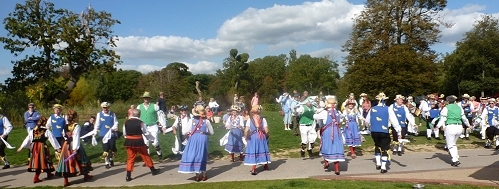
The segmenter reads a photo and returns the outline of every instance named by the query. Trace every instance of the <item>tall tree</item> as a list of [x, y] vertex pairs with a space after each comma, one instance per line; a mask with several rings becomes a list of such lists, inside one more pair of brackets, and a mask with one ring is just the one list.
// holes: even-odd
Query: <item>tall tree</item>
[[[435, 72], [436, 68], [434, 64], [436, 58], [435, 51], [429, 47], [439, 41], [440, 34], [439, 28], [440, 24], [449, 25], [433, 18], [438, 18], [438, 13], [446, 7], [447, 0], [367, 0], [365, 9], [355, 18], [353, 29], [349, 39], [343, 47], [343, 50], [349, 53], [344, 64], [347, 69], [344, 82], [347, 82], [351, 92], [359, 93], [360, 92], [385, 90], [386, 83], [414, 83], [418, 82], [423, 85], [426, 90], [420, 90], [413, 87], [420, 87], [417, 85], [400, 85], [401, 89], [393, 89], [392, 91], [406, 90], [411, 92], [426, 93], [436, 88], [436, 83], [426, 76], [432, 76], [435, 74], [419, 74], [425, 72]], [[373, 70], [367, 68], [381, 68], [395, 68], [389, 77], [381, 78], [381, 69], [378, 75], [372, 73]], [[396, 55], [399, 53], [408, 55], [415, 59], [410, 59]], [[400, 64], [403, 63], [411, 65], [400, 67], [394, 67], [394, 63]], [[404, 50], [405, 52], [395, 51], [395, 49], [400, 50]], [[390, 57], [381, 57], [379, 56], [390, 55]]]
[[287, 79], [287, 88], [293, 90], [295, 89], [299, 91], [309, 91], [312, 95], [317, 94], [320, 90], [327, 94], [332, 94], [337, 88], [337, 80], [339, 79], [338, 68], [337, 70], [338, 64], [327, 57], [321, 58], [312, 57], [309, 55], [301, 55], [299, 58], [292, 62], [291, 62], [286, 71]]
[[446, 70], [445, 75], [445, 81], [444, 85], [447, 93], [452, 94], [461, 94], [466, 93], [478, 96], [482, 96], [494, 95], [499, 92], [499, 78], [496, 77], [499, 75], [499, 48], [496, 47], [499, 42], [499, 20], [489, 15], [485, 15], [480, 20], [476, 21], [472, 29], [466, 33], [464, 39], [456, 43], [456, 48], [452, 53], [447, 55], [444, 59], [444, 66]]
[[[82, 74], [99, 66], [112, 70], [115, 65], [120, 63], [118, 55], [108, 47], [116, 47], [115, 42], [116, 38], [113, 34], [112, 26], [121, 23], [117, 20], [113, 19], [109, 13], [103, 11], [97, 12], [89, 6], [86, 11], [79, 14], [63, 9], [55, 8], [54, 4], [40, 0], [27, 0], [25, 4], [16, 4], [14, 11], [4, 20], [5, 28], [8, 32], [7, 37], [0, 37], [0, 41], [5, 43], [4, 48], [11, 51], [11, 53], [18, 57], [25, 53], [24, 58], [11, 62], [15, 65], [12, 72], [13, 78], [7, 79], [6, 83], [13, 89], [21, 89], [39, 81], [50, 82], [58, 76], [61, 69], [66, 69], [68, 74], [65, 79], [66, 83], [65, 90], [60, 91], [67, 96], [75, 86], [78, 79]], [[30, 54], [25, 50], [35, 48], [34, 53]]]
[[249, 66], [247, 62], [249, 58], [249, 54], [247, 53], [237, 54], [239, 53], [237, 49], [231, 49], [229, 53], [229, 57], [224, 60], [222, 69], [217, 70], [216, 75], [219, 81], [214, 82], [219, 86], [216, 86], [218, 93], [226, 94], [226, 102], [232, 102], [232, 97], [235, 93], [240, 94], [239, 86], [242, 84], [246, 86], [249, 86], [247, 70]]

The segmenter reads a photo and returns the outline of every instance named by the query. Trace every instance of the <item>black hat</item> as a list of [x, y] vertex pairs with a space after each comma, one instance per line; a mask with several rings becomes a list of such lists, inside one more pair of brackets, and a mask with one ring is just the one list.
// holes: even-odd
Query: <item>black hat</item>
[[180, 108], [180, 111], [187, 111], [188, 107], [185, 105], [181, 105], [183, 106], [180, 106], [179, 110]]

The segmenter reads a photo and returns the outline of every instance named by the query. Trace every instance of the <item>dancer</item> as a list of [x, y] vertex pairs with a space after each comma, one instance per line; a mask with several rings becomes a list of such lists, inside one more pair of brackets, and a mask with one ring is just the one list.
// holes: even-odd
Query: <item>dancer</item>
[[307, 150], [310, 159], [313, 156], [312, 151], [315, 145], [315, 141], [317, 138], [317, 133], [315, 129], [314, 119], [315, 109], [312, 105], [312, 103], [307, 101], [305, 105], [303, 105], [297, 109], [297, 111], [300, 115], [299, 127], [301, 139], [301, 150], [300, 154], [302, 158], [305, 158], [305, 150]]
[[462, 107], [455, 102], [457, 98], [454, 95], [446, 97], [449, 104], [445, 106], [442, 110], [440, 114], [441, 116], [436, 128], [444, 127], [445, 134], [446, 138], [446, 145], [449, 151], [450, 157], [451, 155], [452, 161], [451, 166], [458, 167], [456, 166], [460, 165], [457, 145], [456, 144], [457, 139], [459, 138], [462, 133], [463, 128], [462, 124], [464, 123], [465, 126], [469, 127], [470, 125]]
[[[394, 143], [393, 154], [396, 155], [401, 156], [403, 152], [403, 147], [406, 141], [408, 140], [404, 140], [406, 137], [408, 131], [408, 127], [415, 125], [413, 115], [410, 113], [408, 108], [403, 104], [405, 98], [401, 95], [396, 95], [395, 100], [396, 102], [389, 107], [389, 114], [391, 114], [391, 117], [396, 117], [396, 121], [391, 123], [392, 125], [391, 130], [392, 128], [393, 145]], [[401, 128], [400, 133], [394, 128]]]
[[102, 102], [101, 104], [102, 112], [97, 113], [95, 126], [93, 132], [94, 138], [99, 131], [99, 136], [102, 140], [102, 145], [103, 153], [101, 157], [105, 160], [105, 169], [109, 169], [114, 166], [114, 162], [113, 157], [115, 157], [117, 152], [116, 144], [118, 127], [118, 120], [114, 112], [109, 110], [110, 104], [107, 102]]
[[[152, 144], [155, 148], [156, 152], [158, 156], [158, 161], [162, 161], [163, 157], [162, 158], [162, 153], [159, 141], [158, 140], [158, 135], [160, 127], [157, 123], [159, 122], [159, 119], [164, 119], [164, 116], [163, 118], [158, 116], [158, 112], [160, 111], [159, 106], [150, 102], [151, 98], [150, 93], [146, 91], [142, 96], [143, 102], [143, 103], [137, 106], [137, 109], [139, 109], [141, 113], [140, 114], [140, 120], [141, 120], [145, 123], [149, 133], [153, 136], [154, 140]], [[150, 142], [147, 138], [144, 137], [144, 141], [147, 146], [149, 146]], [[163, 133], [166, 129], [166, 126], [162, 126], [163, 128]], [[149, 147], [148, 149], [148, 154], [150, 154]]]
[[[64, 142], [64, 138], [63, 134], [64, 134], [63, 128], [68, 124], [68, 122], [65, 115], [62, 114], [62, 105], [58, 104], [54, 104], [53, 106], [54, 114], [53, 114], [49, 117], [47, 121], [46, 128], [49, 130], [51, 130], [53, 135], [61, 146]], [[60, 157], [60, 154], [56, 153], [56, 158]]]
[[[375, 98], [379, 101], [376, 106], [372, 107], [367, 116], [366, 121], [369, 124], [371, 124], [371, 135], [374, 141], [375, 145], [375, 151], [376, 169], [383, 173], [388, 173], [386, 165], [389, 160], [388, 157], [388, 151], [390, 148], [390, 143], [391, 141], [389, 133], [389, 122], [396, 123], [398, 122], [397, 117], [393, 114], [389, 114], [389, 108], [385, 105], [385, 101], [389, 98], [383, 93], [379, 93]], [[400, 125], [395, 123], [393, 126], [396, 133], [397, 133], [398, 139], [402, 137]]]
[[149, 140], [153, 140], [152, 135], [148, 132], [147, 128], [143, 122], [138, 118], [140, 115], [140, 110], [134, 109], [132, 112], [132, 116], [126, 121], [123, 127], [123, 132], [125, 136], [125, 141], [124, 145], [126, 149], [127, 153], [126, 178], [126, 182], [132, 181], [131, 173], [134, 169], [134, 164], [137, 152], [141, 157], [141, 159], [145, 162], [146, 166], [150, 168], [152, 175], [156, 175], [160, 173], [160, 169], [156, 169], [147, 151], [148, 147], [144, 142], [143, 136]]
[[264, 170], [269, 170], [268, 164], [271, 163], [270, 154], [268, 144], [269, 131], [266, 119], [261, 116], [260, 115], [261, 110], [259, 106], [253, 106], [251, 110], [252, 115], [245, 125], [245, 134], [247, 142], [246, 153], [244, 160], [244, 165], [248, 165], [252, 166], [251, 173], [253, 175], [257, 175], [256, 165], [264, 165]]
[[345, 138], [345, 145], [349, 147], [350, 155], [354, 160], [356, 157], [355, 147], [360, 146], [362, 141], [359, 132], [359, 123], [358, 119], [362, 120], [363, 118], [359, 111], [355, 107], [355, 103], [351, 102], [347, 102], [345, 110], [343, 111], [343, 115], [346, 122], [344, 126], [344, 131], [343, 131]]
[[175, 145], [173, 149], [172, 147], [172, 152], [175, 154], [182, 154], [185, 147], [183, 143], [184, 139], [185, 141], [186, 136], [190, 130], [191, 129], [188, 124], [191, 119], [190, 115], [186, 113], [188, 108], [185, 104], [180, 107], [180, 115], [176, 118], [174, 124], [173, 122], [172, 129], [173, 133], [175, 136]]
[[[360, 103], [361, 107], [359, 107], [359, 111], [362, 112], [362, 119], [360, 120], [364, 120], [366, 117], [372, 105], [371, 106], [371, 102], [366, 93], [362, 93], [360, 96], [362, 97], [362, 102]], [[369, 134], [371, 133], [367, 132], [369, 129], [367, 124], [363, 121], [363, 128], [361, 134]]]
[[243, 151], [244, 147], [243, 138], [243, 123], [244, 125], [242, 118], [239, 114], [240, 108], [234, 105], [230, 107], [232, 115], [228, 119], [225, 125], [225, 128], [230, 131], [229, 132], [227, 143], [225, 146], [225, 151], [229, 152], [231, 156], [230, 162], [235, 162], [234, 158], [234, 154], [237, 153], [239, 154], [239, 159], [240, 161], [244, 161], [244, 156]]
[[[470, 97], [467, 93], [462, 96], [462, 100], [457, 104], [463, 109], [465, 115], [468, 120], [469, 123], [472, 123], [472, 111], [474, 111], [474, 107], [472, 103], [469, 99], [470, 99]], [[471, 131], [471, 128], [469, 127], [465, 127], [464, 123], [463, 126], [463, 132], [460, 136], [460, 138], [464, 138], [467, 140], [469, 140], [469, 135]]]
[[[487, 137], [487, 142], [486, 140], [485, 147], [487, 148], [491, 148], [492, 141], [494, 141], [494, 136], [496, 136], [496, 132], [499, 121], [499, 109], [496, 105], [496, 101], [493, 97], [488, 100], [489, 106], [485, 108], [482, 112], [481, 117], [482, 122], [481, 125], [486, 128], [484, 133]], [[499, 150], [499, 137], [497, 141], [496, 139], [496, 150]]]
[[341, 133], [339, 121], [345, 117], [336, 109], [337, 101], [335, 98], [329, 97], [326, 102], [326, 106], [328, 113], [324, 126], [320, 129], [321, 139], [321, 143], [320, 152], [324, 160], [324, 169], [328, 170], [329, 166], [329, 162], [333, 162], [334, 166], [334, 170], [336, 175], [340, 175], [339, 162], [345, 161], [344, 153], [343, 138]]
[[35, 172], [35, 175], [33, 179], [33, 183], [38, 183], [44, 181], [39, 179], [39, 176], [42, 172], [47, 173], [47, 179], [51, 179], [54, 174], [51, 173], [55, 171], [52, 160], [52, 157], [46, 143], [47, 139], [56, 151], [60, 152], [61, 148], [57, 141], [50, 131], [45, 128], [47, 118], [41, 117], [38, 121], [36, 126], [32, 129], [21, 145], [17, 151], [19, 153], [24, 148], [30, 149], [30, 159], [27, 171], [30, 172]]
[[84, 182], [89, 180], [94, 177], [88, 174], [93, 170], [91, 163], [85, 152], [84, 148], [80, 144], [80, 127], [77, 122], [77, 113], [73, 110], [68, 110], [67, 114], [67, 118], [68, 124], [62, 129], [65, 133], [65, 140], [62, 146], [61, 151], [61, 157], [59, 160], [58, 166], [56, 170], [56, 175], [64, 177], [64, 187], [71, 185], [70, 184], [67, 177], [74, 177], [80, 175], [84, 175]]
[[433, 120], [438, 118], [440, 115], [441, 108], [439, 108], [438, 104], [433, 103], [431, 104], [430, 105], [431, 109], [429, 111], [429, 117], [427, 123], [427, 140], [431, 140], [431, 134], [434, 133], [435, 137], [437, 140], [441, 140], [439, 136], [439, 130], [434, 128], [436, 128], [435, 122]]
[[[0, 106], [0, 137], [4, 139], [6, 141], [8, 141], [8, 136], [10, 133], [13, 127], [7, 117], [1, 114], [2, 109]], [[5, 151], [6, 145], [4, 142], [0, 141], [0, 160], [4, 162], [4, 167], [3, 165], [2, 169], [6, 169], [10, 168], [10, 164], [6, 157]]]
[[206, 171], [207, 162], [208, 158], [208, 136], [214, 134], [213, 128], [210, 122], [206, 119], [205, 108], [201, 105], [197, 105], [192, 111], [193, 118], [188, 125], [190, 125], [191, 129], [187, 137], [187, 143], [184, 149], [181, 160], [178, 172], [181, 173], [196, 173], [195, 181], [201, 181], [199, 180], [205, 181], [207, 180]]

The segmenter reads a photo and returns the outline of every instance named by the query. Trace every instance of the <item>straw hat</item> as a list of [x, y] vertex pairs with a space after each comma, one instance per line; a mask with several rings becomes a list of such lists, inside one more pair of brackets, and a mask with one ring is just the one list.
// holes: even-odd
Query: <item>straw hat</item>
[[106, 102], [102, 102], [100, 106], [103, 108], [110, 107], [110, 103]]
[[408, 96], [407, 99], [408, 100], [413, 100], [413, 97], [412, 96]]
[[471, 96], [467, 94], [463, 94], [462, 98], [466, 98], [469, 99], [470, 97]]
[[237, 111], [237, 112], [241, 111], [241, 108], [240, 107], [236, 105], [232, 105], [230, 108], [230, 111]]
[[150, 93], [151, 92], [145, 91], [143, 95], [142, 94], [141, 98], [151, 98]]
[[354, 93], [350, 93], [349, 97], [350, 95], [350, 97], [354, 97]]
[[445, 95], [444, 94], [440, 94], [439, 99], [444, 99], [445, 97]]
[[258, 105], [253, 105], [251, 109], [251, 112], [260, 112], [261, 111], [261, 107]]
[[364, 97], [368, 95], [366, 93], [362, 93], [361, 92], [360, 97]]
[[377, 101], [378, 100], [385, 100], [390, 99], [382, 92], [380, 93], [376, 96]]
[[201, 105], [197, 105], [196, 107], [192, 109], [192, 112], [193, 116], [199, 116], [204, 117], [205, 115], [205, 108]]
[[488, 99], [489, 104], [491, 102], [496, 102], [496, 99], [492, 98]]
[[405, 98], [405, 97], [399, 94], [398, 93], [394, 99], [395, 100], [401, 99], [404, 100]]
[[488, 100], [488, 98], [486, 97], [480, 97], [480, 100]]
[[61, 109], [64, 107], [62, 105], [58, 104], [54, 104], [53, 106], [53, 110], [54, 109], [58, 108], [56, 109]]
[[435, 95], [434, 94], [430, 94], [426, 97], [428, 97], [428, 99], [435, 99]]
[[35, 107], [35, 104], [34, 103], [30, 103], [29, 102], [28, 107]]
[[332, 103], [333, 104], [337, 104], [337, 102], [336, 98], [332, 97], [328, 97], [330, 98], [327, 98], [325, 105], [325, 108], [331, 108]]

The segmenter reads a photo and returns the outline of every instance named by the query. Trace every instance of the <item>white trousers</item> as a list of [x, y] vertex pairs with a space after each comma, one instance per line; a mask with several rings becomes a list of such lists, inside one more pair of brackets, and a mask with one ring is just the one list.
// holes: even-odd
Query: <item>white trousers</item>
[[303, 144], [314, 143], [317, 138], [317, 133], [315, 129], [315, 124], [313, 124], [310, 126], [300, 125], [299, 127], [301, 135], [301, 143]]
[[458, 149], [456, 143], [463, 131], [463, 129], [462, 125], [458, 124], [453, 124], [455, 125], [447, 125], [445, 129], [446, 143], [447, 146], [450, 154], [452, 158], [452, 162], [460, 161], [459, 160]]
[[[158, 125], [153, 125], [151, 126], [147, 126], [147, 129], [150, 134], [154, 137], [154, 141], [152, 143], [153, 146], [155, 147], [159, 146], [158, 135]], [[150, 142], [147, 138], [143, 136], [144, 141], [147, 147], [148, 145], [149, 147]]]
[[482, 139], [486, 139], [486, 130], [489, 126], [489, 125], [481, 123], [480, 122], [480, 127], [481, 129], [480, 134], [481, 132]]

